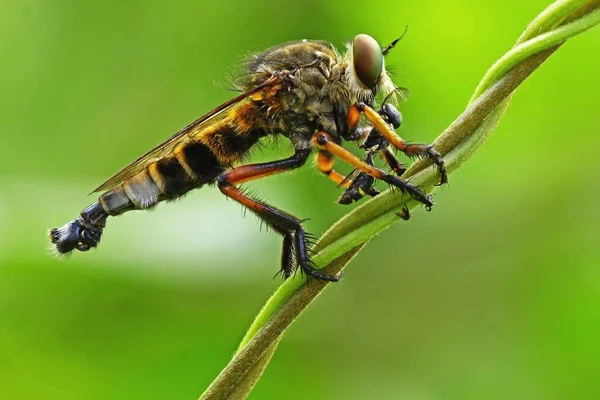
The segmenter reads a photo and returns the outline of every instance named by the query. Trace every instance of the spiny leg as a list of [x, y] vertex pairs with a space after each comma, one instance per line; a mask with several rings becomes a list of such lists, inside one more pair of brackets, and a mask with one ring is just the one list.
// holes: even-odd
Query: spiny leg
[[400, 190], [409, 194], [416, 200], [424, 204], [429, 210], [434, 204], [433, 200], [418, 188], [403, 180], [387, 173], [373, 166], [369, 165], [344, 148], [334, 142], [329, 134], [323, 131], [319, 131], [313, 137], [312, 142], [314, 146], [321, 150], [327, 151], [331, 154], [341, 159], [370, 176], [383, 181], [400, 189]]
[[[431, 145], [421, 144], [408, 144], [399, 136], [395, 132], [379, 113], [364, 103], [360, 103], [351, 107], [351, 111], [355, 106], [358, 110], [362, 111], [370, 122], [376, 128], [379, 133], [395, 147], [410, 157], [424, 157], [430, 159], [436, 166], [441, 176], [438, 186], [448, 182], [447, 171], [442, 157]], [[384, 106], [390, 107], [389, 104]]]
[[330, 275], [315, 268], [308, 255], [308, 246], [306, 234], [301, 224], [301, 220], [274, 207], [262, 201], [256, 200], [239, 189], [235, 184], [245, 182], [275, 174], [299, 167], [304, 164], [310, 152], [307, 148], [297, 151], [292, 157], [278, 161], [241, 166], [223, 173], [217, 178], [217, 183], [222, 193], [250, 209], [262, 220], [275, 231], [284, 236], [282, 259], [282, 271], [285, 278], [289, 277], [293, 271], [292, 238], [295, 260], [306, 274], [315, 278], [333, 282], [338, 281], [340, 277]]
[[386, 164], [390, 166], [390, 167], [394, 172], [397, 176], [401, 176], [406, 170], [394, 154], [392, 150], [388, 146], [381, 154]]
[[[392, 169], [400, 177], [406, 170], [401, 164], [394, 154], [390, 147], [387, 147], [382, 153], [384, 160]], [[404, 204], [401, 211], [395, 213], [397, 216], [406, 221], [410, 220], [410, 212], [406, 204]]]
[[281, 268], [278, 273], [282, 274], [284, 279], [289, 278], [294, 270], [295, 261], [294, 248], [294, 235], [292, 231], [284, 233], [284, 236], [282, 248], [281, 264]]

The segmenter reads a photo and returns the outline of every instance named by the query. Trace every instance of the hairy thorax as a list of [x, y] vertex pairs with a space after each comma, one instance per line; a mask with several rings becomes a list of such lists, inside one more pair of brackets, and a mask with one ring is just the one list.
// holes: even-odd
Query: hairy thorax
[[263, 53], [255, 56], [248, 62], [250, 76], [246, 83], [247, 87], [252, 87], [265, 81], [275, 74], [286, 74], [282, 83], [276, 90], [261, 95], [260, 100], [264, 114], [278, 132], [295, 140], [299, 136], [305, 138], [309, 137], [318, 129], [325, 130], [335, 136], [339, 133], [339, 116], [345, 115], [350, 105], [357, 98], [348, 89], [346, 82], [346, 72], [343, 60], [331, 44], [324, 42], [297, 42], [270, 49]]

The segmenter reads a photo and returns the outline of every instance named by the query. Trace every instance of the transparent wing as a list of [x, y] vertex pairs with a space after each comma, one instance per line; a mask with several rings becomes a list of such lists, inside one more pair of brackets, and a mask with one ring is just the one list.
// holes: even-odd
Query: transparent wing
[[262, 84], [226, 102], [188, 125], [163, 142], [122, 169], [93, 191], [98, 192], [109, 190], [131, 177], [144, 170], [148, 165], [169, 154], [181, 143], [186, 141], [206, 128], [225, 117], [228, 111], [237, 104], [267, 87], [277, 84], [280, 80], [278, 76], [273, 76]]

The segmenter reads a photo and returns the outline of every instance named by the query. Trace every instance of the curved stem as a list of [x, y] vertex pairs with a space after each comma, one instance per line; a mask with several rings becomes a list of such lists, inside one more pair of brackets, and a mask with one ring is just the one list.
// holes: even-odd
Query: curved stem
[[[600, 23], [600, 0], [585, 1], [579, 0], [561, 0], [552, 4], [531, 23], [519, 39], [516, 46], [496, 62], [488, 71], [478, 86], [467, 108], [435, 141], [434, 146], [444, 157], [449, 172], [458, 168], [483, 145], [504, 113], [514, 90], [566, 40]], [[233, 359], [203, 394], [201, 399], [246, 398], [264, 370], [285, 330], [328, 284], [296, 278], [285, 281], [276, 291], [261, 310], [245, 335]], [[411, 209], [418, 205], [415, 201], [399, 193], [387, 191], [358, 207], [334, 224], [319, 240], [315, 248], [314, 262], [329, 273], [339, 273], [372, 237], [399, 220], [394, 211], [399, 209], [405, 204]], [[438, 175], [427, 161], [414, 163], [403, 176], [425, 191], [432, 192]]]
[[471, 102], [477, 98], [488, 88], [490, 84], [496, 81], [508, 71], [519, 63], [525, 57], [563, 42], [570, 37], [574, 36], [587, 30], [596, 25], [600, 22], [600, 10], [596, 10], [573, 22], [555, 29], [549, 32], [541, 34], [514, 47], [492, 65], [476, 89], [470, 101]]

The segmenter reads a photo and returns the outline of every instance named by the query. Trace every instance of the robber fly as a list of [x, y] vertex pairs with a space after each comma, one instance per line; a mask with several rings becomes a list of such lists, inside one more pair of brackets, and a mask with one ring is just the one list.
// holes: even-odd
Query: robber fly
[[[429, 145], [407, 143], [394, 132], [401, 125], [401, 115], [388, 99], [399, 92], [386, 71], [384, 58], [400, 39], [383, 48], [370, 36], [360, 33], [348, 45], [345, 53], [341, 54], [328, 42], [303, 40], [274, 47], [245, 61], [243, 74], [234, 81], [240, 94], [196, 120], [118, 172], [93, 192], [102, 192], [97, 200], [82, 211], [79, 217], [59, 228], [52, 229], [49, 236], [57, 254], [67, 254], [74, 250], [86, 251], [97, 246], [108, 218], [132, 210], [147, 209], [164, 200], [176, 199], [191, 190], [207, 184], [216, 184], [221, 192], [251, 210], [272, 230], [283, 236], [281, 273], [286, 279], [298, 268], [309, 276], [326, 281], [337, 281], [340, 277], [327, 274], [314, 266], [309, 256], [310, 240], [300, 219], [246, 193], [239, 185], [246, 182], [298, 168], [305, 164], [312, 150], [316, 148], [316, 164], [320, 171], [346, 190], [338, 202], [346, 205], [367, 195], [373, 196], [379, 193], [373, 187], [374, 180], [378, 179], [409, 194], [429, 209], [435, 204], [429, 196], [400, 177], [404, 169], [395, 156], [392, 147], [410, 156], [429, 158], [441, 173], [440, 185], [447, 182], [446, 170], [441, 156]], [[261, 138], [270, 135], [282, 135], [291, 141], [294, 147], [294, 155], [277, 161], [236, 166]], [[334, 156], [348, 163], [357, 171], [348, 178], [333, 169]], [[366, 152], [363, 160], [340, 146], [342, 141], [356, 141]], [[378, 153], [392, 169], [393, 174], [374, 167], [373, 159]], [[387, 98], [376, 112], [375, 98], [379, 93]], [[369, 124], [361, 124], [362, 115]]]

